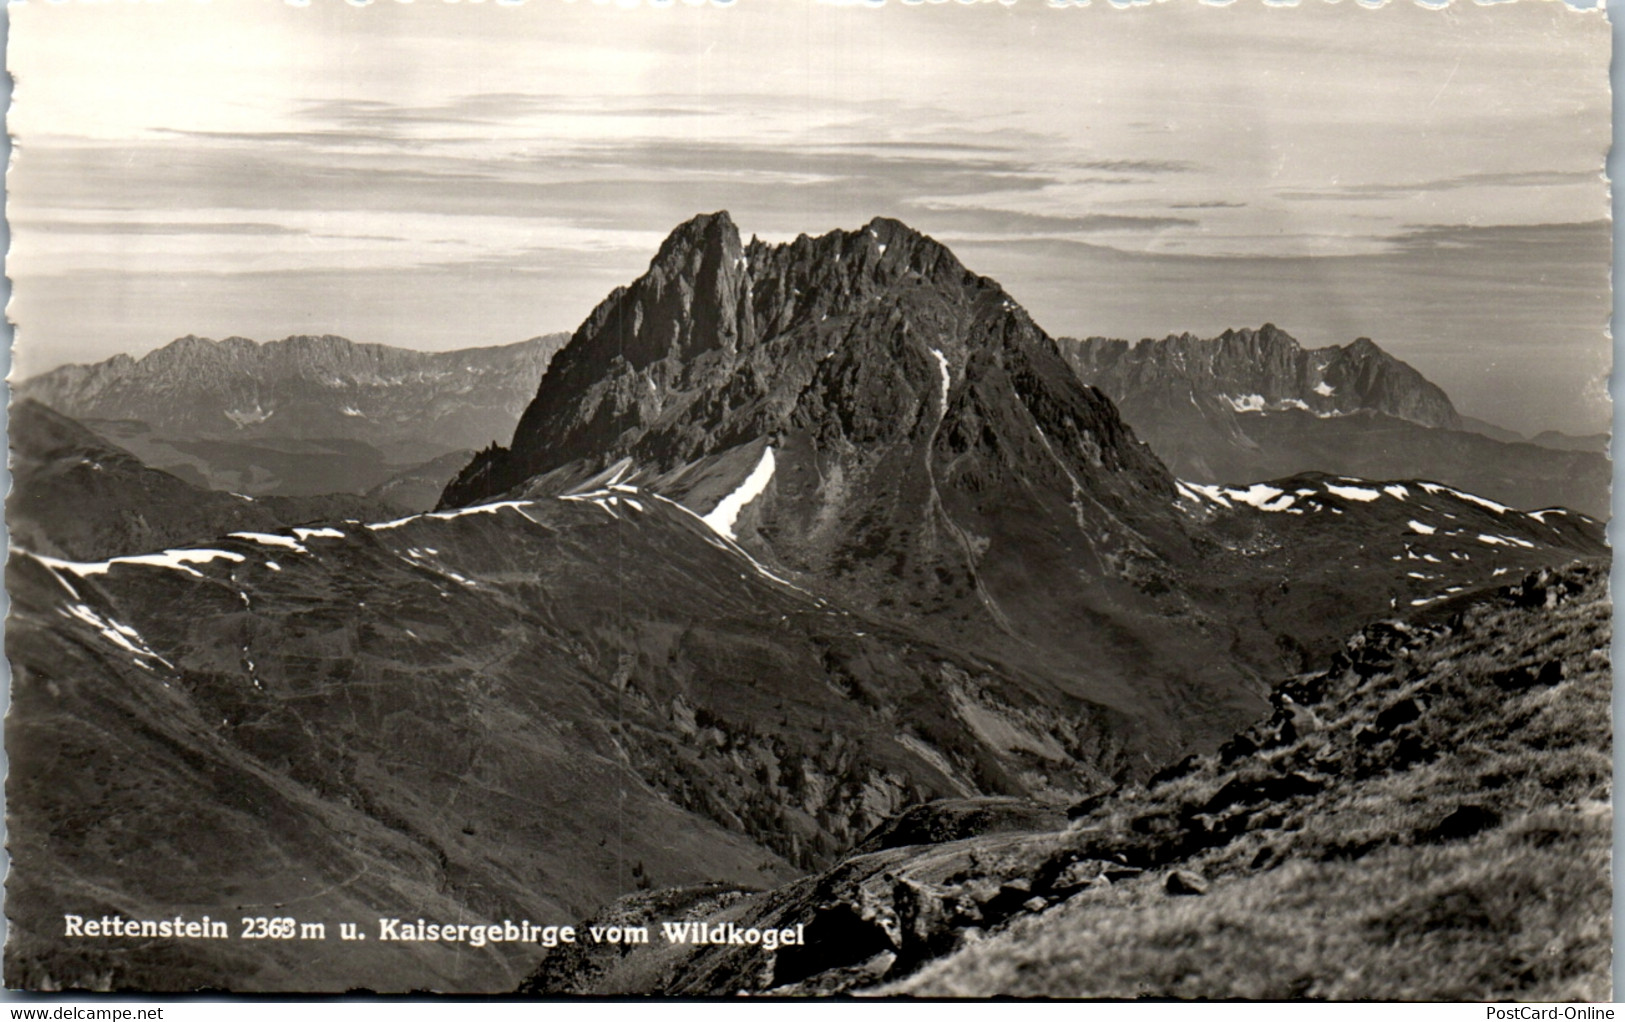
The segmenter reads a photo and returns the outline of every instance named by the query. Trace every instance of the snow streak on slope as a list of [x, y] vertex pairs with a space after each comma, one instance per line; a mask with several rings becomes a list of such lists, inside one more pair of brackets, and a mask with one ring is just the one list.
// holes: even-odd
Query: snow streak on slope
[[[507, 500], [445, 511], [422, 513], [386, 522], [366, 524], [366, 528], [373, 531], [395, 529], [414, 521], [423, 519], [448, 520], [474, 514], [496, 513], [508, 508], [519, 509], [532, 505], [534, 501], [524, 500]], [[313, 534], [342, 536], [344, 534], [331, 530], [324, 530]]]
[[941, 380], [940, 404], [939, 409], [939, 418], [945, 415], [947, 409], [948, 397], [951, 387], [951, 374], [946, 357], [940, 350], [932, 348], [931, 352], [938, 364]]
[[59, 559], [37, 554], [28, 554], [49, 568], [69, 572], [83, 577], [108, 573], [114, 565], [137, 565], [179, 570], [198, 577], [204, 577], [188, 565], [223, 559], [240, 563], [245, 559], [241, 554], [215, 549], [164, 550], [159, 553], [118, 557], [98, 562], [77, 562]]
[[773, 450], [770, 446], [765, 448], [758, 463], [739, 488], [719, 502], [702, 520], [719, 534], [731, 540], [736, 540], [735, 526], [738, 516], [747, 505], [762, 494], [773, 477], [776, 463]]

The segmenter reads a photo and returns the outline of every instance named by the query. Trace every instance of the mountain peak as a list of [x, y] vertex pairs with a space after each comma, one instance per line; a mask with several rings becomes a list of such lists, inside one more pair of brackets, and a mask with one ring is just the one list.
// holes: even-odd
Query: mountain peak
[[928, 237], [902, 221], [891, 217], [876, 216], [862, 229], [889, 243], [894, 238], [926, 239]]
[[554, 361], [515, 432], [512, 450], [485, 452], [446, 490], [443, 505], [467, 504], [565, 469], [568, 476], [627, 458], [647, 473], [672, 473], [758, 442], [774, 444], [784, 465], [786, 437], [799, 437], [812, 479], [847, 459], [867, 474], [878, 460], [895, 457], [914, 464], [941, 457], [944, 470], [967, 474], [965, 485], [995, 487], [1017, 477], [1055, 478], [1064, 493], [1094, 477], [1103, 490], [1159, 491], [1173, 486], [1162, 466], [1125, 430], [1109, 402], [1078, 384], [1051, 340], [995, 281], [971, 272], [944, 246], [896, 219], [877, 216], [862, 227], [776, 245], [756, 240], [741, 250], [732, 219], [722, 212], [692, 218], [674, 230], [645, 274], [601, 303]]
[[673, 230], [661, 245], [651, 265], [658, 265], [701, 255], [708, 252], [737, 257], [742, 246], [738, 229], [725, 209], [713, 213], [696, 215]]

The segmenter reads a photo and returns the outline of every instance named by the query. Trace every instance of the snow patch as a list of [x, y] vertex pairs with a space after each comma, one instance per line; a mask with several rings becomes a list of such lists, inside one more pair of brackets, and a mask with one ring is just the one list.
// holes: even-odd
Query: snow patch
[[1304, 411], [1323, 419], [1343, 417], [1344, 413], [1336, 411], [1316, 411], [1300, 398], [1283, 398], [1271, 404], [1260, 394], [1245, 394], [1243, 395], [1219, 395], [1218, 399], [1227, 402], [1233, 410], [1239, 413], [1259, 413], [1292, 409]]
[[361, 411], [351, 406], [347, 405], [341, 409], [341, 414], [348, 417], [365, 417]]
[[1263, 483], [1257, 483], [1244, 490], [1227, 488], [1224, 492], [1229, 498], [1265, 511], [1279, 511], [1287, 509], [1295, 500], [1295, 496]]
[[1334, 392], [1334, 388], [1328, 385], [1325, 381], [1321, 381], [1313, 388], [1316, 393], [1322, 396], [1331, 396]]
[[1431, 494], [1437, 495], [1443, 493], [1451, 495], [1459, 499], [1482, 506], [1499, 514], [1503, 514], [1513, 510], [1512, 508], [1489, 499], [1478, 496], [1435, 483], [1421, 483], [1422, 488]]
[[[668, 505], [707, 526], [708, 532], [713, 533], [716, 538], [708, 538], [708, 542], [720, 549], [733, 553], [747, 561], [760, 576], [810, 597], [818, 606], [827, 607], [826, 601], [789, 581], [771, 572], [735, 541], [724, 534], [716, 533], [705, 519], [681, 503], [652, 491], [646, 491], [645, 495]], [[836, 611], [827, 611], [831, 616], [835, 616]]]
[[1265, 401], [1262, 395], [1252, 394], [1238, 396], [1220, 395], [1220, 399], [1228, 402], [1236, 412], [1262, 412], [1265, 408]]
[[265, 567], [273, 571], [279, 572], [282, 570], [280, 565], [274, 561], [265, 561]]
[[730, 539], [737, 539], [734, 529], [739, 515], [746, 506], [762, 494], [773, 477], [776, 463], [772, 447], [768, 445], [752, 471], [740, 486], [716, 505], [702, 520], [716, 532]]
[[[495, 513], [506, 508], [517, 509], [533, 505], [534, 501], [522, 500], [510, 500], [445, 511], [413, 515], [387, 522], [367, 524], [366, 528], [373, 531], [379, 531], [397, 528], [416, 520], [423, 519], [448, 520], [474, 514]], [[334, 530], [326, 530], [330, 534], [343, 536]], [[302, 530], [295, 530], [297, 535]]]
[[292, 531], [299, 540], [307, 540], [313, 538], [333, 538], [342, 539], [346, 537], [342, 531], [328, 527], [321, 527], [313, 529], [296, 528]]
[[1477, 540], [1490, 545], [1511, 546], [1534, 549], [1536, 544], [1515, 537], [1484, 534], [1477, 534]]
[[951, 389], [951, 373], [946, 357], [940, 350], [934, 348], [930, 351], [938, 363], [941, 382], [939, 419], [945, 414], [948, 401], [948, 396]]
[[304, 546], [293, 538], [272, 534], [253, 532], [236, 532], [229, 534], [229, 538], [236, 538], [248, 540], [263, 545], [290, 549], [303, 553], [308, 552]]
[[426, 517], [442, 520], [449, 520], [475, 514], [493, 514], [508, 508], [517, 509], [531, 505], [533, 501], [511, 500], [480, 505], [448, 511], [430, 513]]
[[80, 603], [58, 610], [65, 617], [79, 620], [97, 629], [100, 634], [118, 647], [138, 657], [151, 657], [172, 668], [172, 664], [154, 651], [150, 647], [135, 629], [109, 618], [104, 617], [87, 605]]
[[1408, 520], [1407, 525], [1410, 530], [1421, 535], [1432, 535], [1437, 532], [1437, 528], [1433, 526], [1413, 520]]
[[1223, 490], [1216, 485], [1187, 482], [1180, 482], [1181, 486], [1185, 487], [1187, 492], [1193, 492], [1210, 501], [1220, 504], [1225, 507], [1233, 506], [1224, 494]]
[[1359, 487], [1346, 487], [1328, 483], [1326, 488], [1329, 493], [1342, 498], [1364, 502], [1370, 502], [1378, 499], [1381, 495], [1380, 491]]
[[36, 554], [32, 555], [44, 565], [54, 570], [67, 571], [82, 577], [105, 574], [115, 565], [122, 564], [156, 567], [178, 570], [200, 578], [205, 576], [188, 565], [210, 562], [219, 558], [241, 563], [245, 556], [228, 551], [211, 549], [193, 549], [189, 550], [168, 550], [153, 554], [122, 556], [99, 562], [77, 562], [58, 559]]
[[1383, 492], [1399, 500], [1404, 500], [1408, 498], [1409, 492], [1405, 486], [1397, 484], [1391, 484], [1383, 487]]

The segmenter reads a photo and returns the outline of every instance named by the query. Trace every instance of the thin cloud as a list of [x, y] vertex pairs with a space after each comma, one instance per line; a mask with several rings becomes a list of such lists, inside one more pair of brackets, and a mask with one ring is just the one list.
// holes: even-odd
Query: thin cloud
[[1593, 245], [1605, 250], [1611, 241], [1614, 226], [1609, 220], [1525, 225], [1420, 225], [1387, 239], [1399, 250], [1421, 253], [1464, 248], [1487, 248], [1503, 251], [1531, 252], [1537, 249], [1572, 249], [1582, 245]]
[[36, 229], [58, 234], [91, 235], [140, 235], [145, 236], [204, 235], [279, 236], [308, 234], [304, 230], [271, 223], [247, 222], [228, 223], [216, 222], [149, 222], [106, 220], [94, 221], [72, 220], [33, 220], [14, 222], [13, 228]]
[[405, 129], [421, 126], [470, 126], [508, 124], [527, 118], [554, 115], [585, 115], [616, 118], [656, 118], [706, 116], [717, 111], [691, 103], [651, 103], [641, 96], [632, 101], [617, 97], [576, 97], [545, 94], [485, 93], [458, 97], [437, 105], [404, 105], [372, 100], [336, 99], [309, 102], [297, 112], [302, 118], [340, 130], [382, 131], [406, 134]]
[[1077, 233], [1158, 231], [1176, 227], [1197, 226], [1198, 220], [1180, 217], [1101, 214], [1057, 215], [968, 206], [919, 206], [911, 207], [908, 215], [912, 224], [928, 231], [969, 231], [982, 234], [1007, 233], [1038, 235]]
[[150, 130], [155, 134], [204, 143], [225, 143], [251, 147], [276, 146], [304, 149], [347, 149], [370, 146], [394, 148], [416, 148], [430, 142], [456, 142], [458, 138], [427, 139], [384, 131], [364, 132], [340, 129], [301, 131], [215, 131], [176, 129], [157, 127]]
[[1201, 165], [1190, 161], [1181, 160], [1097, 159], [1067, 164], [1068, 166], [1080, 169], [1095, 170], [1121, 174], [1174, 174], [1195, 172], [1202, 169]]
[[1600, 170], [1585, 171], [1565, 171], [1477, 173], [1413, 183], [1369, 183], [1314, 190], [1290, 190], [1276, 193], [1280, 198], [1297, 201], [1323, 200], [1336, 201], [1367, 201], [1408, 197], [1420, 193], [1444, 192], [1475, 188], [1545, 188], [1598, 183]]

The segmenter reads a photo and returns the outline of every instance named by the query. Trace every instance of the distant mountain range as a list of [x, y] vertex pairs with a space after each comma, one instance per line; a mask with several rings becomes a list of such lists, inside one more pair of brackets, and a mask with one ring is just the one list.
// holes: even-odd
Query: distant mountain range
[[1605, 518], [1610, 514], [1611, 467], [1604, 453], [1607, 437], [1571, 437], [1548, 431], [1529, 443], [1513, 432], [1460, 416], [1443, 390], [1365, 337], [1343, 347], [1305, 349], [1286, 333], [1268, 324], [1258, 330], [1233, 330], [1208, 340], [1186, 335], [1136, 343], [1098, 338], [1060, 341], [1061, 350], [1082, 380], [1110, 395], [1128, 421], [1178, 476], [1195, 481], [1241, 483], [1313, 470], [1373, 478], [1428, 478], [1527, 509], [1562, 506]]
[[[63, 520], [75, 501], [142, 508], [151, 469], [39, 410], [44, 426], [75, 440], [42, 445], [26, 541], [10, 562], [9, 851], [7, 980], [24, 986], [509, 991], [537, 969], [542, 950], [527, 944], [208, 942], [115, 955], [61, 937], [62, 905], [134, 917], [319, 905], [332, 919], [372, 919], [398, 905], [432, 919], [583, 919], [630, 892], [773, 890], [836, 865], [851, 851], [955, 830], [918, 806], [949, 798], [1024, 826], [1150, 778], [1190, 753], [1211, 753], [1270, 711], [1275, 686], [1324, 664], [1371, 619], [1427, 614], [1544, 565], [1607, 555], [1600, 523], [1572, 511], [1525, 512], [1438, 481], [1306, 472], [1264, 483], [1220, 485], [1178, 477], [997, 282], [970, 272], [947, 248], [892, 219], [779, 245], [743, 240], [725, 212], [679, 225], [636, 281], [611, 293], [553, 358], [506, 445], [482, 446], [429, 513], [242, 525], [233, 504], [156, 479], [164, 501], [197, 508], [189, 539], [163, 550], [104, 551], [139, 537], [108, 507], [81, 524]], [[827, 941], [874, 937], [833, 905]], [[97, 554], [78, 533], [106, 530]]]
[[[566, 335], [555, 334], [508, 346], [429, 353], [354, 343], [338, 337], [294, 337], [261, 345], [238, 337], [218, 342], [186, 336], [138, 360], [122, 355], [91, 366], [65, 366], [18, 384], [17, 395], [55, 408], [155, 466], [199, 486], [254, 495], [370, 494], [408, 511], [429, 508], [473, 451], [509, 436]], [[1306, 350], [1286, 333], [1270, 324], [1202, 340], [1188, 334], [1156, 341], [1059, 338], [1059, 350], [1081, 379], [1105, 392], [1175, 474], [1194, 481], [1237, 484], [1316, 470], [1372, 478], [1431, 478], [1525, 508], [1566, 506], [1605, 518], [1609, 512], [1610, 471], [1605, 434], [1577, 437], [1548, 430], [1532, 438], [1459, 414], [1441, 389], [1364, 337], [1346, 346]]]
[[1208, 341], [1188, 334], [1132, 344], [1126, 341], [1092, 338], [1082, 341], [1062, 339], [1063, 350], [1081, 378], [1111, 394], [1140, 395], [1181, 389], [1225, 403], [1238, 412], [1296, 409], [1326, 418], [1369, 410], [1434, 428], [1461, 429], [1462, 421], [1446, 394], [1409, 365], [1389, 355], [1368, 338], [1360, 338], [1347, 346], [1307, 349], [1270, 323], [1257, 330], [1230, 330]]
[[29, 398], [14, 402], [9, 411], [12, 488], [5, 507], [12, 543], [31, 552], [88, 561], [179, 546], [240, 530], [271, 529], [319, 520], [376, 517], [389, 513], [391, 504], [354, 495], [256, 498], [197, 487], [173, 475], [153, 469], [85, 427]]
[[77, 420], [155, 466], [201, 486], [253, 495], [313, 495], [337, 492], [364, 493], [401, 475], [422, 474], [425, 464], [455, 451], [471, 451], [508, 435], [565, 335], [550, 335], [512, 345], [430, 353], [353, 342], [337, 337], [296, 337], [260, 344], [239, 337], [217, 342], [188, 335], [136, 360], [124, 354], [91, 366], [66, 365], [16, 385], [15, 393]]

